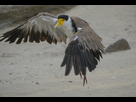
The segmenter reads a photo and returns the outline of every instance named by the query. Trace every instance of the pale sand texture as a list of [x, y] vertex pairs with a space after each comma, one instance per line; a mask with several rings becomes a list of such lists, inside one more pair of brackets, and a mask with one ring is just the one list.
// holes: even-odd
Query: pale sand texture
[[[136, 96], [136, 6], [126, 6], [128, 5], [120, 6], [111, 6], [85, 5], [81, 5], [74, 8], [64, 13], [73, 16], [77, 16], [87, 21], [93, 29], [97, 32], [99, 36], [103, 38], [103, 43], [107, 48], [107, 46], [121, 38], [125, 38], [129, 42], [131, 49], [126, 51], [116, 52], [104, 55], [96, 69], [92, 72], [87, 72], [88, 83], [83, 88], [82, 81], [79, 76], [74, 76], [73, 68], [69, 76], [64, 76], [65, 67], [60, 67], [64, 55], [65, 47], [64, 43], [60, 43], [55, 46], [54, 44], [50, 45], [46, 42], [43, 42], [39, 44], [33, 43], [23, 43], [19, 45], [0, 42], [0, 97], [7, 96], [71, 96], [77, 96], [81, 97], [84, 96], [88, 97], [99, 96]], [[7, 29], [0, 31], [0, 33], [7, 31], [12, 28], [7, 28]]]

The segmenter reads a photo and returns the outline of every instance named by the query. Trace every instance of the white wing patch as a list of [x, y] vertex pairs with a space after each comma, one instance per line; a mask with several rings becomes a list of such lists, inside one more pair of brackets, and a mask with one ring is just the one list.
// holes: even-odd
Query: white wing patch
[[76, 29], [81, 30], [83, 29], [79, 27]]
[[78, 37], [79, 36], [75, 36], [74, 40], [76, 40]]

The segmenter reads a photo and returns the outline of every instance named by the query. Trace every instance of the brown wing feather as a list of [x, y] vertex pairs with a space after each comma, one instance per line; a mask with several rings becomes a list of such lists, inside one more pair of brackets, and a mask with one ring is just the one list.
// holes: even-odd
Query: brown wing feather
[[[58, 28], [54, 29], [54, 27], [56, 23], [54, 20], [54, 19], [58, 19], [53, 15], [48, 13], [40, 13], [39, 14], [31, 18], [27, 21], [14, 29], [7, 32], [3, 34], [4, 35], [0, 37], [0, 41], [2, 41], [6, 39], [7, 38], [6, 42], [13, 43], [16, 41], [16, 44], [20, 44], [22, 41], [27, 42], [27, 41], [31, 42], [36, 41], [34, 42], [39, 43], [41, 41], [45, 41], [45, 40], [49, 43], [51, 44], [52, 42], [56, 44], [58, 43], [56, 42], [62, 42], [62, 40], [65, 44], [66, 43], [66, 39], [67, 37], [64, 32], [63, 32], [61, 28]], [[42, 14], [42, 16], [40, 15]], [[17, 39], [18, 37], [18, 41]]]
[[[77, 27], [83, 28], [85, 30], [82, 32], [82, 36], [85, 36], [81, 39], [85, 38], [83, 39], [88, 41], [86, 42], [94, 42], [87, 45], [91, 48], [89, 49], [93, 49], [94, 51], [98, 49], [102, 50], [103, 52], [104, 50], [103, 51], [104, 47], [102, 43], [101, 44], [102, 39], [101, 36], [100, 38], [98, 34], [97, 36], [97, 34], [89, 25], [86, 21], [78, 17], [71, 16], [73, 17], [71, 17], [75, 23]], [[78, 35], [81, 35], [81, 31], [80, 34]]]
[[[86, 75], [86, 68], [87, 66], [90, 72], [95, 69], [97, 64], [98, 64], [98, 59], [100, 62], [100, 57], [102, 57], [102, 54], [100, 54], [104, 51], [104, 47], [101, 42], [102, 39], [89, 27], [88, 26], [90, 25], [86, 24], [83, 20], [82, 22], [84, 26], [84, 28], [81, 30], [77, 32], [78, 33], [74, 35], [71, 39], [69, 44], [68, 45], [68, 46], [65, 51], [65, 56], [63, 61], [61, 65], [61, 67], [65, 66], [66, 64], [66, 71], [67, 72], [69, 72], [64, 74], [67, 75], [68, 75], [70, 71], [72, 66], [70, 65], [73, 65], [75, 73], [75, 75], [77, 75], [82, 72], [83, 75]], [[70, 56], [68, 57], [73, 59], [70, 61], [67, 56]], [[70, 63], [68, 62], [72, 62], [72, 64]], [[85, 28], [86, 25], [87, 29]], [[78, 22], [77, 26], [79, 24]], [[67, 67], [67, 66], [71, 66], [69, 67]]]

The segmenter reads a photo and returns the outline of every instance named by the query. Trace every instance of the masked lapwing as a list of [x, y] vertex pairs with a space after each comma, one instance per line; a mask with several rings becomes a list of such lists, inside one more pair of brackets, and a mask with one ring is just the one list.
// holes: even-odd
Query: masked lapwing
[[45, 41], [45, 40], [50, 44], [54, 43], [57, 44], [57, 42], [62, 42], [66, 43], [67, 38], [71, 39], [65, 51], [65, 55], [61, 65], [61, 67], [66, 66], [65, 73], [66, 77], [70, 72], [73, 65], [75, 75], [80, 75], [82, 78], [82, 74], [84, 76], [83, 80], [83, 84], [84, 86], [85, 82], [87, 83], [86, 73], [86, 69], [87, 67], [90, 72], [95, 69], [97, 64], [98, 64], [98, 59], [100, 62], [100, 56], [102, 59], [102, 52], [104, 51], [104, 47], [102, 43], [101, 42], [102, 40], [89, 25], [86, 21], [80, 18], [72, 16], [73, 17], [71, 17], [67, 15], [60, 15], [57, 17], [49, 13], [45, 12], [44, 13], [40, 13], [37, 15], [31, 18], [27, 21], [19, 26], [5, 33], [0, 37], [0, 41], [6, 40], [4, 41], [7, 42], [12, 43], [16, 42], [16, 44], [20, 44], [23, 40], [23, 42], [27, 42], [27, 41], [31, 42], [35, 41], [36, 43], [40, 43], [40, 41]]

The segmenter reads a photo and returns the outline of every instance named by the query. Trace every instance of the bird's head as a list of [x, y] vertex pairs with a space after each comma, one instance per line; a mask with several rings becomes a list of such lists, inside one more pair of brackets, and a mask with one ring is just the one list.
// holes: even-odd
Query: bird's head
[[68, 15], [59, 15], [57, 19], [57, 25], [56, 23], [55, 28], [59, 26], [59, 25], [63, 26], [63, 22], [64, 22], [68, 20]]

